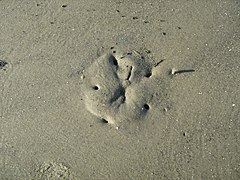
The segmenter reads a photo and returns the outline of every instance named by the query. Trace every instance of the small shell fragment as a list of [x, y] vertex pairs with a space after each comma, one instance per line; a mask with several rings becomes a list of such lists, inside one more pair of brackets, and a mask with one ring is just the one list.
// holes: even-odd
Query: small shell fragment
[[176, 74], [177, 70], [174, 68], [172, 68], [171, 73], [172, 75]]

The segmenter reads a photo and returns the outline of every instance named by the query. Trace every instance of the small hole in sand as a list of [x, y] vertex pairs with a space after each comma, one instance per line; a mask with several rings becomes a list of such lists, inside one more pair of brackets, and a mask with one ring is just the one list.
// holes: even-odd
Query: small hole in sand
[[97, 86], [93, 86], [94, 91], [95, 90], [99, 90], [99, 87]]
[[145, 77], [150, 78], [152, 75], [152, 73], [150, 72], [146, 74]]
[[101, 122], [106, 124], [107, 123], [109, 122], [107, 120], [103, 118], [102, 120], [101, 118]]
[[145, 110], [149, 110], [150, 108], [148, 104], [144, 104], [143, 106]]
[[9, 64], [5, 61], [0, 60], [0, 69], [1, 69], [5, 70], [3, 68], [7, 65]]

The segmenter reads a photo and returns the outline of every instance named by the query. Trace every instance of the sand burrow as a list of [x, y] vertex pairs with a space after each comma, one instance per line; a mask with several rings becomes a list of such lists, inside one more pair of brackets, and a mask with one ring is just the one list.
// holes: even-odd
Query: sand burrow
[[85, 103], [87, 110], [99, 118], [102, 122], [118, 126], [120, 123], [138, 120], [144, 117], [151, 109], [151, 103], [154, 91], [152, 88], [147, 86], [147, 81], [152, 75], [150, 66], [142, 59], [132, 53], [123, 53], [105, 53], [100, 57], [86, 70], [85, 75], [84, 91], [85, 95]]

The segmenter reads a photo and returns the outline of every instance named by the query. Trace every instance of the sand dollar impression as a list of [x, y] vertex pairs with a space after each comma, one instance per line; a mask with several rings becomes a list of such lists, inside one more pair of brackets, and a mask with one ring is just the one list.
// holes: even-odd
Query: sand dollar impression
[[137, 120], [143, 118], [151, 107], [149, 103], [152, 98], [154, 93], [152, 88], [147, 88], [146, 80], [151, 76], [151, 69], [149, 65], [140, 56], [133, 53], [119, 53], [106, 53], [99, 57], [85, 72], [85, 84], [84, 82], [85, 103], [87, 110], [99, 118], [113, 125], [117, 126], [121, 123], [126, 122]]

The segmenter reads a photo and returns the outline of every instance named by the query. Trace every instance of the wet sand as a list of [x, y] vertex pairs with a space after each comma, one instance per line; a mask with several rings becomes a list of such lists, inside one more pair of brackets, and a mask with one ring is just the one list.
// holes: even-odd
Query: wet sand
[[240, 7], [239, 2], [234, 0], [209, 2], [205, 1], [171, 0], [131, 1], [125, 0], [113, 1], [109, 0], [103, 1], [89, 0], [57, 1], [1, 0], [0, 5], [0, 158], [0, 179], [120, 179], [240, 179], [240, 137], [240, 95], [239, 91], [240, 77], [240, 68], [239, 59], [240, 55], [239, 26]]

